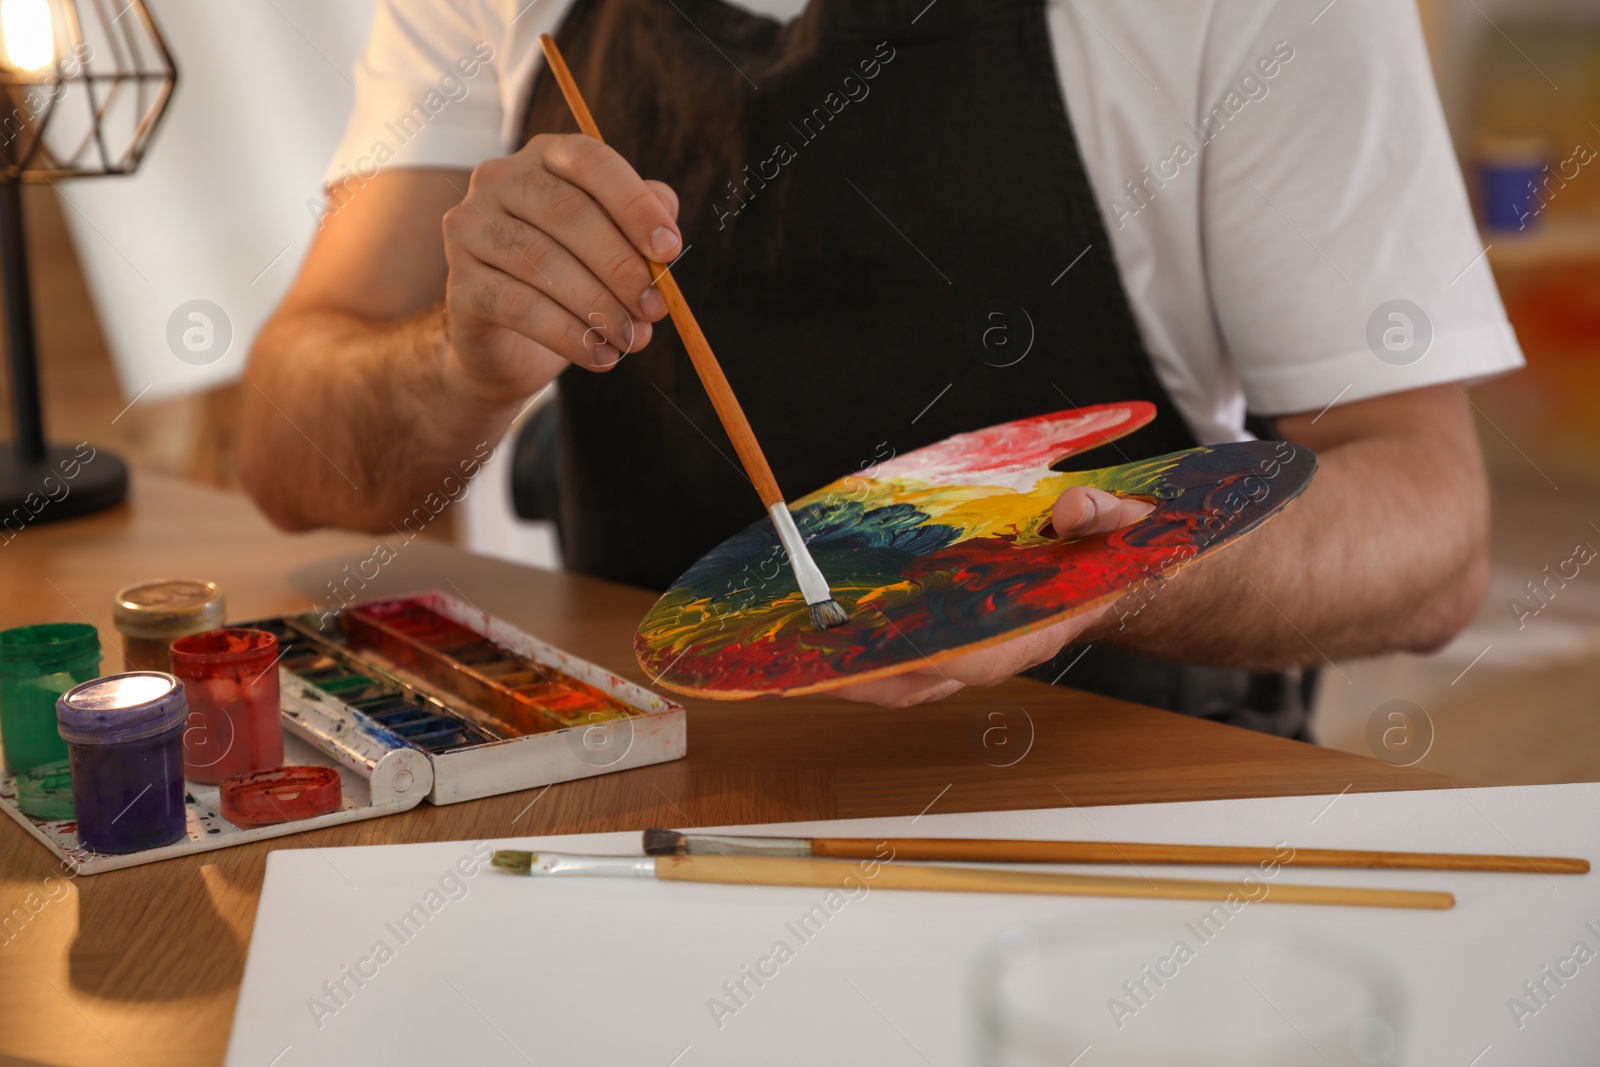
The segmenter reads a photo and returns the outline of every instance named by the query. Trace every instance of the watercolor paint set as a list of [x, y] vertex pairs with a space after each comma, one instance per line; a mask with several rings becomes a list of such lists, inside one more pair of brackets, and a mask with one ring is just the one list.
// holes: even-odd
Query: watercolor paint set
[[319, 630], [314, 614], [251, 624], [277, 634], [283, 651], [280, 666], [284, 720], [289, 730], [358, 770], [400, 749], [425, 753], [432, 772], [426, 798], [436, 804], [446, 804], [682, 758], [686, 750], [686, 721], [683, 707], [441, 593], [425, 594], [346, 606], [337, 629]]
[[[206, 582], [174, 594], [175, 583], [151, 583], [138, 590], [159, 589], [160, 618], [118, 622], [128, 649], [150, 653], [128, 673], [99, 676], [98, 637], [88, 625], [47, 624], [0, 633], [0, 722], [8, 772], [0, 776], [0, 807], [77, 874], [90, 874], [406, 810], [424, 801], [447, 804], [681, 758], [687, 749], [683, 707], [442, 594], [430, 593], [349, 605], [334, 619], [312, 613], [220, 627], [220, 594]], [[189, 618], [172, 606], [181, 593], [207, 605]], [[53, 728], [23, 733], [49, 717]], [[158, 667], [163, 650], [171, 673]]]

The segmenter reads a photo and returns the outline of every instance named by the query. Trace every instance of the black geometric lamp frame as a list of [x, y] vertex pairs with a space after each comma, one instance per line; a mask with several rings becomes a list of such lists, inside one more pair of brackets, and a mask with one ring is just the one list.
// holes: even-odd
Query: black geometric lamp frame
[[0, 0], [0, 178], [0, 276], [3, 280], [15, 441], [9, 450], [0, 445], [0, 542], [7, 541], [28, 524], [68, 519], [116, 505], [126, 496], [127, 470], [122, 461], [103, 448], [86, 453], [73, 447], [47, 445], [44, 426], [21, 194], [22, 183], [131, 173], [138, 167], [167, 108], [178, 76], [169, 48], [142, 0]]

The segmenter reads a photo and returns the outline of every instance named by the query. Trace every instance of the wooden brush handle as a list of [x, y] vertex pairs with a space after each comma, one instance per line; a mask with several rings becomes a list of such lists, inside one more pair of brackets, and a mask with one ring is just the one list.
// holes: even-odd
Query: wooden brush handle
[[[768, 507], [785, 501], [761, 448], [723, 371], [668, 267], [647, 259], [657, 287], [664, 297], [671, 318], [720, 420], [763, 504]], [[604, 143], [604, 139], [555, 42], [549, 34], [542, 34], [540, 40], [547, 62], [574, 117], [583, 133]]]
[[[1249, 899], [1247, 888], [1237, 882], [1067, 874], [1029, 871], [906, 865], [881, 862], [870, 877], [857, 865], [802, 858], [699, 856], [658, 856], [655, 870], [657, 879], [741, 885], [797, 886], [838, 889], [854, 893], [861, 888], [959, 892], [1208, 900]], [[1455, 905], [1450, 893], [1262, 883], [1258, 886], [1264, 902], [1431, 909], [1448, 909]]]
[[1279, 863], [1286, 866], [1411, 869], [1579, 874], [1590, 871], [1589, 861], [1575, 858], [1321, 849], [1295, 849], [1286, 861], [1275, 848], [1134, 843], [969, 839], [817, 839], [812, 842], [814, 856], [848, 859], [882, 858], [886, 845], [896, 860], [1046, 863], [1245, 865]]

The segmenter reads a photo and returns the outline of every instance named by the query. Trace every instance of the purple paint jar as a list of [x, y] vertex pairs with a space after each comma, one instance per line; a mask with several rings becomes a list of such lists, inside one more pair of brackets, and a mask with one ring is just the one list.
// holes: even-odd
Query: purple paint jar
[[150, 670], [107, 676], [77, 685], [62, 695], [57, 704], [58, 729], [69, 750], [78, 839], [84, 846], [99, 853], [126, 853], [170, 844], [186, 837], [182, 742], [187, 711], [182, 684], [172, 675]]

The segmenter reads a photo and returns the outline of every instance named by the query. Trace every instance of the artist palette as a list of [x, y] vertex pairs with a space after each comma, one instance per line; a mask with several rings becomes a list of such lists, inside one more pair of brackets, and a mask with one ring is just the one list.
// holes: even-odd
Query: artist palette
[[[1309, 450], [1286, 442], [1254, 441], [1198, 448], [1087, 471], [1054, 470], [1069, 456], [1109, 444], [1152, 420], [1156, 409], [1146, 402], [1127, 402], [1040, 415], [949, 438], [830, 484], [790, 505], [797, 525], [849, 622], [826, 630], [816, 630], [770, 521], [761, 519], [710, 552], [680, 577], [642, 621], [634, 642], [637, 660], [656, 683], [689, 695], [727, 699], [819, 692], [908, 672], [1021, 636], [1117, 599], [1137, 587], [1141, 596], [1153, 595], [1160, 578], [1249, 534], [1299, 496], [1313, 476], [1317, 460]], [[1146, 518], [1107, 534], [1064, 542], [1048, 528], [1053, 504], [1065, 489], [1081, 485], [1148, 500], [1156, 506]]]
[[186, 781], [187, 835], [173, 844], [120, 855], [95, 854], [80, 843], [72, 819], [39, 819], [18, 810], [16, 780], [0, 773], [0, 808], [78, 874], [91, 874], [403, 811], [424, 801], [446, 804], [681, 758], [686, 752], [686, 715], [679, 705], [440, 593], [425, 594], [348, 606], [337, 621], [321, 627], [316, 613], [242, 623], [276, 636], [286, 765], [335, 769], [341, 794], [332, 811], [293, 821], [243, 826], [226, 819], [219, 787]]

